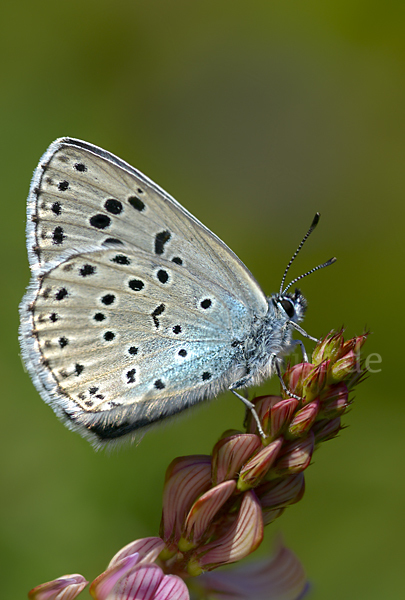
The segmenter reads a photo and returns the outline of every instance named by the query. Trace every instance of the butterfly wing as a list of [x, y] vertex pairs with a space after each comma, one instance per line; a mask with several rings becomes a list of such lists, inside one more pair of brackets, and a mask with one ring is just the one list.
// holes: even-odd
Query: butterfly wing
[[34, 175], [28, 202], [28, 216], [27, 233], [30, 264], [34, 269], [56, 259], [64, 252], [103, 244], [109, 240], [117, 240], [130, 246], [162, 257], [182, 261], [187, 270], [194, 270], [200, 277], [215, 271], [220, 271], [223, 284], [230, 289], [255, 311], [262, 312], [268, 310], [266, 300], [256, 280], [234, 253], [216, 236], [162, 189], [137, 170], [113, 155], [97, 147], [78, 140], [63, 138], [52, 144], [42, 158]]
[[264, 315], [267, 310], [266, 299], [252, 275], [227, 246], [155, 184], [121, 160], [98, 148], [77, 140], [63, 139], [51, 145], [35, 172], [29, 198], [27, 231], [30, 261], [33, 274], [31, 285], [21, 305], [21, 343], [26, 364], [40, 393], [66, 423], [97, 444], [113, 440], [152, 424], [226, 388], [244, 374], [240, 344], [250, 333], [253, 319]]

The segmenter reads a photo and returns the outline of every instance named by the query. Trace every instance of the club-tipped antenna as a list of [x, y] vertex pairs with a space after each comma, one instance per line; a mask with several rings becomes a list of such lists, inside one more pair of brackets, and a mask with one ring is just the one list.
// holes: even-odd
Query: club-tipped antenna
[[[321, 213], [317, 212], [314, 217], [309, 229], [308, 230], [288, 264], [283, 275], [280, 287], [280, 295], [282, 295], [296, 280], [290, 283], [283, 293], [283, 287], [289, 270], [292, 264], [306, 241], [317, 225], [319, 221]], [[321, 265], [313, 270], [326, 266], [326, 262], [325, 265]], [[305, 277], [304, 275], [299, 278]], [[308, 272], [306, 275], [310, 273]]]
[[336, 257], [333, 257], [327, 261], [326, 262], [315, 267], [311, 269], [307, 272], [297, 277], [289, 283], [285, 289], [281, 292], [280, 291], [280, 295], [284, 295], [289, 288], [295, 283], [303, 278], [316, 271], [325, 267], [329, 266], [335, 262], [336, 262]]

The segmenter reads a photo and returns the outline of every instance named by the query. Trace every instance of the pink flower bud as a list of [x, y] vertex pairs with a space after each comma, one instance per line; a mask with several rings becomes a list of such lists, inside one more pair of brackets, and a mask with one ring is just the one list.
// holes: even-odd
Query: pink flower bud
[[285, 445], [280, 453], [280, 457], [276, 464], [273, 468], [274, 476], [283, 476], [287, 474], [292, 474], [301, 472], [309, 466], [314, 448], [314, 435], [311, 431], [307, 437], [290, 443]]
[[296, 399], [292, 398], [288, 398], [280, 401], [272, 407], [271, 412], [271, 416], [270, 439], [274, 439], [278, 435], [289, 425], [293, 415], [299, 403]]
[[52, 581], [39, 585], [32, 589], [28, 594], [28, 598], [31, 600], [73, 600], [84, 588], [89, 583], [82, 575], [76, 574], [65, 575]]
[[268, 509], [274, 509], [284, 507], [297, 502], [303, 497], [305, 489], [305, 480], [303, 472], [297, 474], [277, 479], [262, 485], [255, 490], [261, 504], [263, 510]]
[[195, 500], [204, 492], [210, 488], [211, 484], [211, 457], [203, 455], [194, 455], [196, 456], [182, 457], [174, 460], [168, 467], [166, 474], [163, 496], [163, 505], [161, 529], [161, 536], [168, 545], [172, 545], [175, 549], [182, 533], [183, 526], [186, 516]]
[[212, 479], [214, 486], [226, 480], [233, 479], [237, 474], [242, 466], [248, 458], [252, 456], [257, 449], [261, 446], [261, 440], [257, 434], [238, 434], [232, 436], [220, 439], [214, 447], [212, 455]]
[[337, 356], [338, 359], [342, 358], [347, 354], [352, 351], [353, 351], [356, 345], [356, 338], [352, 338], [352, 339], [345, 341], [343, 345], [340, 353], [338, 357]]
[[240, 491], [244, 491], [250, 488], [257, 486], [272, 466], [279, 453], [283, 443], [283, 439], [280, 437], [272, 442], [261, 450], [243, 466], [240, 473], [237, 486]]
[[300, 437], [307, 434], [311, 428], [318, 414], [319, 409], [320, 405], [319, 401], [314, 401], [306, 405], [296, 413], [290, 424], [286, 433], [286, 437], [290, 439]]
[[148, 537], [139, 539], [128, 544], [119, 550], [110, 561], [108, 568], [112, 567], [128, 556], [138, 553], [138, 558], [137, 565], [154, 562], [165, 547], [165, 543], [160, 537]]
[[304, 402], [307, 403], [318, 397], [321, 392], [326, 384], [330, 362], [330, 360], [325, 360], [311, 370], [311, 371], [307, 376], [302, 383], [302, 394], [304, 398]]
[[90, 588], [90, 592], [95, 600], [127, 600], [131, 599], [135, 600], [190, 600], [188, 591], [184, 582], [178, 577], [174, 575], [165, 575], [160, 567], [154, 564], [147, 564], [143, 566], [135, 565], [130, 565], [129, 556], [121, 561], [122, 564], [108, 569], [93, 581]]
[[349, 396], [347, 385], [342, 382], [328, 388], [325, 393], [321, 397], [321, 408], [318, 417], [330, 419], [343, 414], [350, 403], [349, 404], [348, 394]]
[[204, 533], [211, 523], [217, 513], [234, 492], [236, 488], [236, 483], [233, 479], [219, 484], [205, 493], [195, 502], [186, 518], [185, 525], [185, 530], [182, 537], [179, 542], [179, 547], [180, 551], [185, 552], [198, 545]]
[[331, 384], [340, 382], [346, 379], [356, 371], [356, 367], [360, 368], [358, 355], [352, 350], [345, 354], [344, 357], [338, 360], [334, 363], [329, 371], [328, 378], [328, 383]]
[[[302, 384], [303, 380], [309, 375], [314, 367], [314, 365], [310, 363], [301, 363], [288, 368], [284, 374], [283, 379], [286, 386], [289, 391], [302, 398], [303, 393]], [[284, 391], [283, 392], [283, 397], [287, 397]]]
[[337, 435], [341, 428], [341, 420], [339, 416], [331, 420], [326, 419], [316, 422], [313, 428], [313, 432], [315, 436], [315, 444], [317, 445], [321, 442], [331, 439]]
[[229, 564], [240, 560], [248, 555], [256, 549], [261, 543], [263, 536], [263, 521], [261, 507], [259, 502], [253, 491], [246, 491], [243, 496], [239, 511], [236, 517], [217, 539], [204, 546], [199, 546], [196, 558], [201, 570], [210, 570], [224, 564]]
[[366, 333], [361, 336], [353, 338], [344, 343], [341, 354], [338, 361], [333, 366], [330, 374], [329, 375], [329, 383], [334, 383], [352, 378], [350, 382], [347, 382], [350, 388], [352, 387], [361, 381], [364, 377], [364, 372], [361, 366], [360, 350], [370, 333]]
[[343, 332], [343, 328], [336, 333], [331, 332], [323, 339], [318, 342], [312, 354], [312, 361], [316, 366], [325, 360], [330, 359], [332, 363], [336, 361], [341, 356], [344, 343]]
[[113, 592], [118, 583], [130, 573], [139, 561], [139, 555], [136, 553], [126, 556], [105, 571], [94, 580], [93, 581], [90, 587], [90, 593], [95, 600], [113, 600]]
[[366, 332], [366, 333], [360, 336], [357, 336], [355, 339], [356, 341], [354, 349], [355, 353], [357, 354], [359, 353], [362, 346], [363, 346], [367, 339], [370, 333], [371, 332]]
[[[253, 400], [253, 402], [255, 405], [255, 409], [261, 424], [263, 430], [266, 435], [268, 435], [270, 431], [271, 410], [273, 406], [283, 399], [280, 396], [268, 395], [266, 396], [260, 396]], [[247, 431], [251, 433], [258, 435], [257, 425], [255, 419], [251, 417], [251, 413], [249, 410], [248, 420]]]
[[348, 353], [352, 351], [357, 355], [359, 355], [361, 347], [363, 346], [369, 334], [370, 333], [366, 333], [361, 336], [356, 337], [349, 340], [344, 343], [341, 354], [339, 358], [343, 357]]

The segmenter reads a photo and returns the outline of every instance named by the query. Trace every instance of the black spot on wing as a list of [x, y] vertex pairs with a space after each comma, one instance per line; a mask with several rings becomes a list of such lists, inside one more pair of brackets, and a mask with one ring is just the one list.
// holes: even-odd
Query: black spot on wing
[[200, 302], [200, 306], [204, 309], [207, 309], [211, 307], [212, 303], [211, 299], [207, 298]]
[[111, 219], [109, 216], [102, 214], [96, 214], [91, 217], [89, 221], [91, 226], [92, 226], [98, 229], [104, 229], [108, 227], [111, 223]]
[[111, 259], [111, 262], [122, 265], [126, 265], [127, 266], [131, 264], [131, 263], [130, 259], [126, 256], [122, 254], [117, 254], [116, 256]]
[[164, 284], [168, 282], [169, 278], [169, 276], [168, 272], [163, 269], [160, 269], [157, 273], [157, 277], [160, 283]]
[[96, 272], [96, 268], [93, 266], [89, 264], [84, 264], [79, 270], [79, 274], [83, 277], [84, 277], [92, 275]]
[[63, 336], [59, 338], [58, 342], [61, 349], [62, 349], [67, 346], [69, 342], [67, 338], [64, 336]]
[[[55, 299], [59, 301], [63, 300], [68, 294], [68, 292], [66, 288], [60, 288], [62, 289], [58, 290], [55, 296]], [[44, 291], [44, 295], [45, 297], [45, 293]]]
[[121, 213], [123, 209], [123, 205], [122, 204], [119, 200], [113, 199], [109, 199], [105, 202], [104, 206], [107, 211], [112, 214], [117, 215]]
[[103, 245], [110, 245], [114, 246], [115, 245], [124, 245], [124, 243], [120, 240], [116, 238], [111, 238], [111, 237], [104, 240]]
[[142, 280], [136, 279], [131, 279], [128, 283], [129, 288], [134, 291], [140, 291], [142, 290], [144, 286], [144, 282]]
[[155, 239], [155, 253], [159, 255], [163, 254], [164, 250], [164, 246], [167, 241], [171, 239], [171, 233], [166, 230], [156, 234]]
[[135, 381], [135, 379], [136, 369], [134, 368], [130, 370], [126, 373], [127, 381], [127, 383], [134, 383]]
[[[134, 197], [129, 197], [128, 200], [129, 204], [138, 211], [141, 212], [145, 209], [145, 205], [143, 201], [139, 198], [136, 196], [132, 196]], [[138, 192], [140, 191], [139, 189]]]
[[54, 214], [58, 216], [62, 213], [61, 203], [57, 201], [53, 203], [51, 209]]
[[52, 236], [52, 243], [55, 245], [61, 245], [66, 237], [66, 236], [62, 227], [61, 226], [57, 226], [53, 231]]
[[152, 317], [156, 328], [159, 328], [160, 323], [157, 317], [164, 312], [165, 308], [165, 306], [164, 304], [160, 304], [159, 306], [155, 308], [155, 309], [151, 314]]
[[78, 376], [82, 373], [84, 369], [84, 365], [82, 365], [78, 363], [76, 363], [75, 366], [75, 374]]
[[101, 302], [105, 305], [109, 305], [113, 304], [115, 300], [115, 296], [112, 294], [106, 294], [101, 298]]

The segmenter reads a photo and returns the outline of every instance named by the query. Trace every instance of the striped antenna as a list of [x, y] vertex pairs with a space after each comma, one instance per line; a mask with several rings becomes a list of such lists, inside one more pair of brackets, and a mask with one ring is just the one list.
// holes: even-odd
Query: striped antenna
[[[319, 221], [321, 213], [317, 212], [308, 230], [288, 264], [286, 268], [281, 282], [280, 289], [280, 296], [294, 283], [292, 281], [283, 292], [283, 288], [286, 278], [288, 272], [292, 264], [306, 241], [317, 225]], [[315, 270], [322, 267], [320, 266], [313, 269]], [[299, 278], [305, 277], [304, 275]], [[326, 262], [325, 265], [322, 266], [326, 266]], [[306, 275], [310, 273], [308, 272]]]
[[280, 292], [281, 296], [285, 294], [288, 289], [295, 283], [303, 278], [316, 271], [325, 267], [329, 266], [335, 262], [337, 261], [336, 257], [333, 257], [326, 262], [317, 266], [313, 268], [307, 272], [299, 276], [290, 282], [284, 290], [284, 291]]

